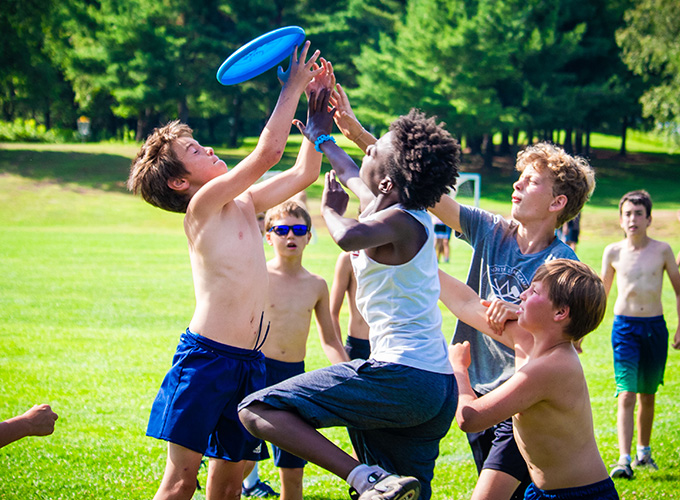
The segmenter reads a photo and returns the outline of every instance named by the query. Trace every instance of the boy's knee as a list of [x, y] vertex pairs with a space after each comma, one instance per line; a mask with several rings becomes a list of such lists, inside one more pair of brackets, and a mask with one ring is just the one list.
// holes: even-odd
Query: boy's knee
[[267, 406], [259, 402], [254, 402], [239, 410], [238, 415], [241, 422], [246, 429], [255, 437], [260, 437], [258, 434], [258, 425], [261, 421], [260, 410]]

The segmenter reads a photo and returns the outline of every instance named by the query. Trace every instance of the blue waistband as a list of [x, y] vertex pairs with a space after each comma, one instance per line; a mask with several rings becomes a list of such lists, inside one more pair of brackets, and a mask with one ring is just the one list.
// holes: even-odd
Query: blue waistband
[[285, 370], [295, 370], [304, 372], [305, 365], [304, 360], [299, 362], [289, 362], [278, 360], [273, 359], [265, 356], [265, 363], [274, 367], [278, 367]]
[[185, 333], [182, 334], [183, 340], [191, 342], [199, 345], [206, 350], [225, 356], [233, 358], [250, 359], [264, 358], [264, 356], [259, 349], [245, 349], [221, 343], [196, 333], [192, 332], [187, 328]]
[[623, 320], [629, 322], [642, 322], [646, 323], [649, 322], [653, 322], [661, 320], [664, 320], [664, 316], [660, 315], [649, 317], [636, 317], [621, 315], [615, 315], [614, 320], [618, 319]]

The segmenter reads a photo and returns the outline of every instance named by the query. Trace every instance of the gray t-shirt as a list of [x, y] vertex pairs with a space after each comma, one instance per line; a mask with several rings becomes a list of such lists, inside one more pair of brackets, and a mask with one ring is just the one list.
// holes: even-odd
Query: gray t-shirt
[[[482, 298], [489, 299], [497, 298], [507, 302], [519, 304], [521, 293], [528, 288], [537, 269], [545, 262], [559, 258], [578, 260], [577, 256], [570, 247], [557, 238], [545, 249], [537, 253], [523, 254], [520, 250], [516, 240], [517, 223], [474, 207], [460, 205], [460, 223], [462, 232], [455, 235], [472, 245], [473, 251], [467, 282]], [[473, 389], [480, 394], [484, 394], [496, 388], [514, 374], [514, 351], [458, 320], [452, 343], [460, 343], [468, 339], [471, 345], [471, 362], [469, 373]]]

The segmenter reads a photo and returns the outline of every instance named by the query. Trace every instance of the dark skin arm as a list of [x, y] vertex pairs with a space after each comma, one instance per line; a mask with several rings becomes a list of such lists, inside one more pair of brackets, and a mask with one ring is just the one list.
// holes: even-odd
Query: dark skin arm
[[396, 193], [388, 187], [386, 195], [381, 193], [375, 200], [375, 205], [378, 216], [374, 219], [363, 222], [343, 217], [349, 197], [335, 177], [334, 171], [326, 174], [325, 185], [321, 206], [323, 216], [332, 238], [345, 251], [365, 249], [369, 257], [378, 262], [389, 265], [399, 265], [407, 262], [415, 256], [427, 239], [426, 231], [418, 221], [402, 210], [380, 210], [384, 203], [387, 208], [396, 203]]

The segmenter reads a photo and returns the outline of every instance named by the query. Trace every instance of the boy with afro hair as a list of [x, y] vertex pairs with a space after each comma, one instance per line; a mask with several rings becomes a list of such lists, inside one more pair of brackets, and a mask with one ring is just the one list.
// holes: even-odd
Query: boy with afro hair
[[[328, 136], [314, 135], [310, 128], [302, 132], [326, 154], [334, 170], [326, 174], [321, 210], [332, 238], [345, 251], [349, 252], [357, 281], [356, 304], [370, 328], [370, 359], [341, 363], [296, 377], [248, 396], [240, 405], [240, 419], [253, 435], [263, 438], [338, 475], [351, 485], [350, 496], [364, 500], [429, 498], [439, 442], [447, 433], [455, 415], [457, 396], [455, 379], [447, 357], [447, 342], [441, 330], [441, 315], [438, 305], [440, 291], [432, 222], [427, 210], [452, 188], [458, 175], [460, 148], [458, 142], [435, 120], [415, 110], [393, 122], [389, 132], [368, 148], [361, 168]], [[336, 426], [347, 426], [358, 461], [330, 442], [317, 429]], [[349, 197], [335, 177], [358, 196], [363, 211], [358, 220], [344, 217]]]

